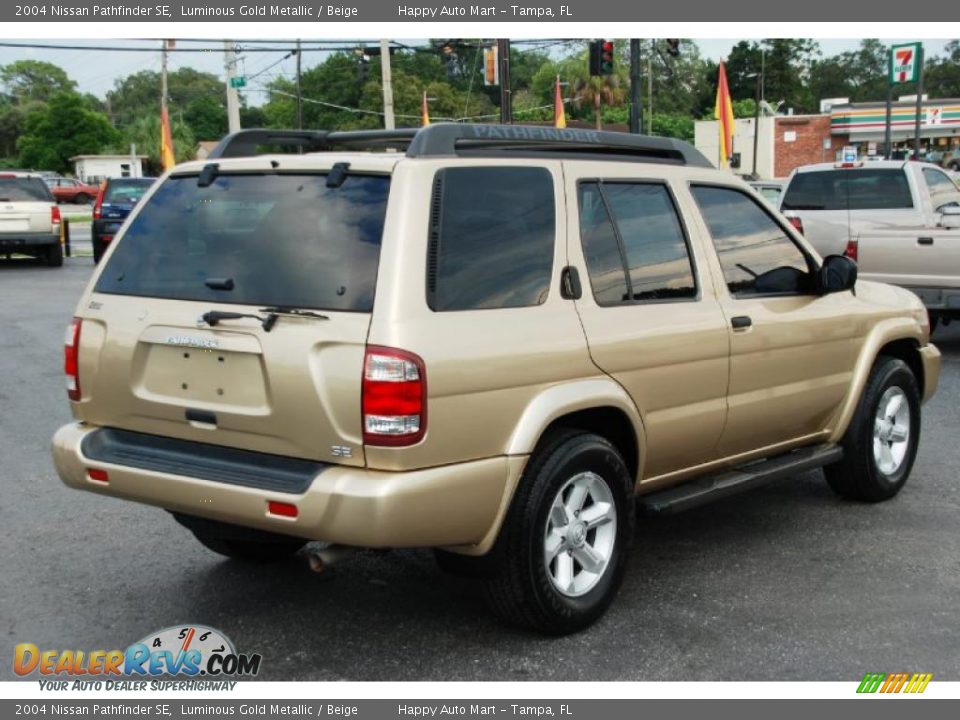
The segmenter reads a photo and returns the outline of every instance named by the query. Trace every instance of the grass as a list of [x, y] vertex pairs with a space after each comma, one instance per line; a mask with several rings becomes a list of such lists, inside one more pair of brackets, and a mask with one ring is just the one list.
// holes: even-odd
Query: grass
[[88, 223], [92, 222], [92, 214], [87, 214], [81, 215], [64, 216], [63, 220], [67, 220], [70, 224], [81, 223]]

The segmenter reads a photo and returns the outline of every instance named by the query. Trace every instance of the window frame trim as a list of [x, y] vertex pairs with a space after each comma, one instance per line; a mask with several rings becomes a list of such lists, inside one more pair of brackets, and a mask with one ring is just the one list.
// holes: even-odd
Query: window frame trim
[[[625, 278], [625, 284], [632, 299], [611, 303], [601, 303], [595, 295], [590, 269], [584, 253], [584, 263], [594, 303], [601, 308], [611, 308], [640, 305], [655, 305], [686, 302], [700, 302], [703, 296], [700, 270], [690, 237], [689, 229], [677, 199], [672, 183], [666, 179], [618, 177], [607, 179], [600, 177], [581, 177], [576, 179], [577, 229], [581, 252], [583, 254], [583, 239], [581, 219], [583, 214], [581, 185], [592, 184], [597, 185], [617, 241]], [[603, 185], [618, 185], [657, 185], [664, 188], [679, 224], [691, 270], [695, 293], [691, 297], [634, 299], [626, 251], [619, 228], [603, 189]]]
[[708, 187], [729, 190], [744, 196], [753, 203], [777, 226], [784, 231], [785, 236], [803, 256], [808, 266], [808, 271], [814, 280], [823, 263], [817, 263], [808, 250], [793, 237], [793, 227], [788, 228], [789, 223], [782, 222], [768, 208], [764, 208], [762, 203], [757, 202], [750, 194], [737, 186], [714, 181], [688, 180], [687, 184], [690, 195], [703, 222], [714, 254], [720, 266], [721, 278], [726, 293], [732, 300], [751, 300], [759, 298], [794, 297], [820, 297], [818, 292], [791, 292], [736, 294], [730, 290], [716, 244], [703, 211], [693, 191], [694, 187]]

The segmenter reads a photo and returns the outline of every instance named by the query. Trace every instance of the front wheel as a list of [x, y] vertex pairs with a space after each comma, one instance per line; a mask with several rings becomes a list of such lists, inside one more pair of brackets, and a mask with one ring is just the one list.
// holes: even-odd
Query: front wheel
[[835, 492], [848, 499], [871, 502], [877, 502], [893, 498], [906, 483], [916, 456], [920, 430], [920, 396], [916, 378], [906, 363], [897, 358], [881, 356], [873, 367], [856, 412], [842, 442], [845, 453], [842, 461], [823, 468], [827, 481]]
[[507, 517], [491, 559], [491, 571], [485, 581], [485, 595], [493, 611], [509, 623], [550, 634], [562, 635], [586, 628], [606, 611], [621, 585], [634, 526], [632, 479], [620, 454], [606, 439], [589, 433], [565, 431], [546, 440], [530, 460]]

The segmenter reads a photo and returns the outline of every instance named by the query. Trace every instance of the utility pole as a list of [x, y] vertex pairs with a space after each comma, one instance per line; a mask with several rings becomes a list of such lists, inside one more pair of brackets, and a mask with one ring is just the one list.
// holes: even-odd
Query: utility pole
[[916, 107], [915, 130], [914, 155], [914, 160], [920, 161], [921, 123], [922, 102], [924, 74], [924, 49], [921, 43], [918, 48], [918, 53], [917, 62], [919, 66], [918, 80], [916, 90]]
[[162, 40], [161, 61], [161, 108], [163, 112], [166, 112], [168, 104], [168, 40]]
[[888, 76], [885, 121], [884, 146], [884, 157], [888, 160], [892, 159], [892, 128], [891, 124], [892, 116], [893, 90], [893, 84]]
[[230, 40], [224, 40], [224, 44], [226, 79], [226, 91], [228, 122], [228, 128], [230, 133], [234, 133], [240, 131], [239, 106], [239, 102], [237, 88], [233, 87], [232, 81], [236, 76], [236, 69], [237, 61], [233, 42]]
[[303, 130], [303, 109], [302, 86], [302, 56], [301, 39], [296, 39], [296, 82], [297, 104], [297, 128]]
[[642, 133], [642, 98], [640, 44], [640, 39], [630, 39], [630, 95], [631, 99], [630, 128], [631, 133], [638, 134]]
[[501, 105], [500, 109], [501, 123], [506, 124], [512, 124], [512, 97], [510, 85], [510, 61], [509, 57], [510, 49], [510, 41], [507, 39], [500, 39], [497, 41], [500, 66], [499, 80], [500, 82], [500, 93]]
[[654, 136], [654, 122], [653, 113], [654, 109], [653, 102], [653, 82], [652, 59], [656, 49], [656, 40], [651, 38], [650, 52], [648, 56], [647, 63], [648, 97], [648, 113], [649, 121], [647, 125], [647, 133]]
[[755, 112], [752, 173], [752, 179], [756, 180], [760, 179], [757, 173], [757, 161], [761, 111], [761, 89], [763, 81], [763, 74], [761, 70], [757, 77], [756, 91], [755, 96]]
[[383, 92], [384, 110], [384, 125], [385, 129], [390, 130], [395, 129], [394, 104], [393, 97], [392, 82], [391, 59], [389, 49], [389, 40], [385, 39], [380, 39], [381, 57], [381, 68]]

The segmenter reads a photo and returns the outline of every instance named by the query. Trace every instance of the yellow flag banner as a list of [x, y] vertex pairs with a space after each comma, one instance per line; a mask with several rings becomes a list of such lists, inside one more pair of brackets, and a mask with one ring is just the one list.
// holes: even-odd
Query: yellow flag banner
[[161, 163], [165, 172], [176, 165], [174, 149], [168, 112], [166, 107], [161, 108], [161, 136], [160, 149]]

